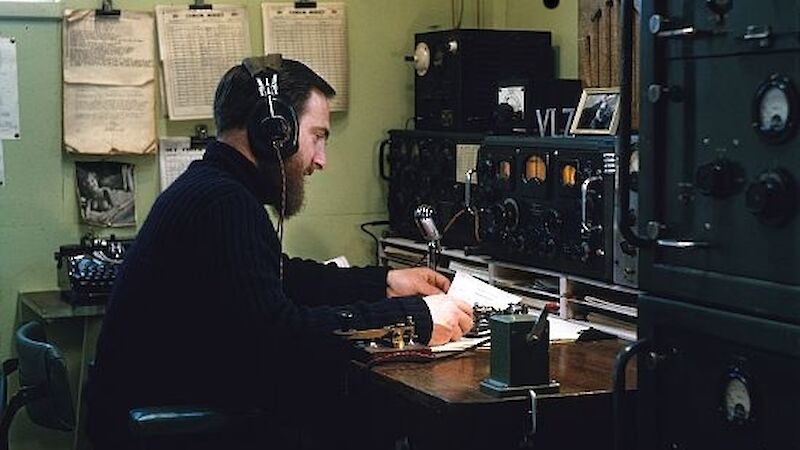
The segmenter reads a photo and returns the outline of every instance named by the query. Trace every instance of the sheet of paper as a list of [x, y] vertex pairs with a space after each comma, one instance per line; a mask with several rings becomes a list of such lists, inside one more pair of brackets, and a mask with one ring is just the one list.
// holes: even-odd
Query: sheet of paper
[[191, 137], [161, 137], [159, 140], [159, 165], [161, 189], [163, 191], [188, 168], [192, 161], [202, 159], [205, 152], [205, 148], [191, 148]]
[[186, 6], [176, 6], [156, 5], [156, 16], [160, 57], [163, 68], [168, 115], [171, 120], [199, 119], [212, 117], [213, 100], [216, 87], [223, 74], [229, 69], [251, 55], [250, 34], [245, 6], [214, 4], [212, 9], [191, 9]]
[[20, 134], [18, 89], [16, 41], [14, 38], [0, 37], [0, 139], [20, 139]]
[[142, 12], [122, 11], [119, 17], [97, 17], [94, 10], [66, 10], [64, 14], [63, 29], [63, 74], [65, 83], [86, 83], [102, 85], [141, 85], [153, 81], [155, 76], [154, 63], [154, 24], [152, 12]]
[[271, 3], [262, 3], [262, 15], [264, 47], [266, 53], [280, 53], [286, 58], [302, 61], [326, 80], [337, 92], [331, 104], [331, 111], [343, 111], [347, 109], [349, 98], [346, 10], [344, 2], [318, 3], [315, 8], [295, 8], [293, 3]]
[[589, 328], [589, 326], [578, 324], [550, 315], [548, 318], [550, 328], [549, 332], [550, 342], [571, 342], [576, 340], [579, 336], [581, 332]]
[[65, 10], [62, 28], [63, 38], [63, 62], [64, 78], [63, 99], [64, 143], [67, 150], [74, 153], [95, 154], [145, 154], [156, 150], [155, 85], [153, 17], [150, 13], [122, 11], [119, 17], [95, 17], [95, 10]]
[[463, 299], [473, 305], [492, 307], [498, 309], [503, 309], [507, 308], [509, 304], [516, 304], [521, 301], [521, 297], [506, 292], [474, 277], [464, 272], [456, 272], [454, 279], [447, 293], [450, 295]]
[[91, 154], [118, 154], [122, 153], [135, 154], [151, 153], [155, 151], [154, 83], [150, 82], [142, 86], [101, 86], [81, 84], [64, 84], [64, 144], [68, 151]]
[[[489, 306], [498, 309], [504, 309], [510, 304], [515, 304], [521, 302], [521, 297], [506, 292], [474, 277], [464, 272], [457, 272], [447, 294], [464, 299], [474, 305]], [[549, 315], [548, 319], [550, 326], [550, 342], [558, 342], [573, 341], [577, 339], [580, 333], [590, 327], [571, 322]]]
[[477, 337], [475, 338], [463, 338], [458, 341], [450, 342], [442, 345], [431, 347], [431, 351], [435, 353], [450, 352], [456, 352], [463, 351], [480, 346], [480, 345], [489, 343], [488, 337]]

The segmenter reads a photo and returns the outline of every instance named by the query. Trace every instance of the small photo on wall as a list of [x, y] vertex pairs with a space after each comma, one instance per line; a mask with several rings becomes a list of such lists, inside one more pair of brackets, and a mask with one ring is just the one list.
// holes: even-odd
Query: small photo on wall
[[134, 165], [126, 163], [112, 162], [76, 162], [76, 180], [80, 215], [83, 222], [91, 226], [110, 227], [120, 227], [135, 226], [135, 200]]

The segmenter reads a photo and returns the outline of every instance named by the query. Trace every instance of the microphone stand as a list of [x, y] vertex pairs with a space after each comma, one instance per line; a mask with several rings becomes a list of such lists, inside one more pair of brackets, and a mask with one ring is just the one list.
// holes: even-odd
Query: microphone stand
[[441, 250], [440, 239], [428, 241], [428, 248], [427, 267], [435, 271], [437, 269]]

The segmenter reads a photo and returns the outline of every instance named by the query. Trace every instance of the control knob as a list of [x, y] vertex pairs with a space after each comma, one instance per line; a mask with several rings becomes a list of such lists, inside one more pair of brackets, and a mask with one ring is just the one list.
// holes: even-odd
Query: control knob
[[695, 173], [695, 185], [702, 194], [721, 199], [736, 194], [744, 183], [744, 173], [740, 166], [734, 163], [724, 159], [718, 159], [698, 167]]
[[796, 208], [796, 188], [792, 176], [786, 171], [782, 169], [777, 169], [764, 172], [749, 186], [746, 192], [746, 206], [749, 211], [761, 220], [765, 225], [778, 226], [783, 225], [794, 215]]

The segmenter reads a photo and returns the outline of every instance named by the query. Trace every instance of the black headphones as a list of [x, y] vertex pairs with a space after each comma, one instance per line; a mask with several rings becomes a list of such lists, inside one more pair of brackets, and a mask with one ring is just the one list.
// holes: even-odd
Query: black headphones
[[271, 54], [265, 56], [253, 57], [243, 60], [242, 65], [255, 81], [260, 98], [248, 119], [247, 128], [249, 142], [252, 149], [258, 159], [271, 161], [279, 157], [284, 161], [298, 151], [299, 124], [297, 114], [291, 103], [279, 96], [278, 87], [278, 72], [282, 63], [282, 58], [280, 54]]

